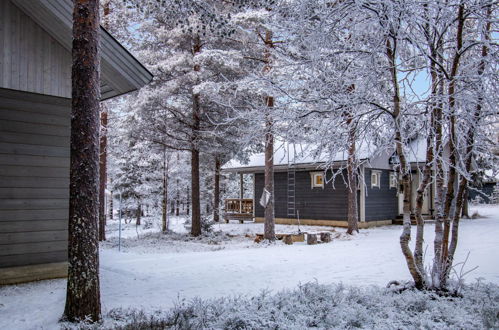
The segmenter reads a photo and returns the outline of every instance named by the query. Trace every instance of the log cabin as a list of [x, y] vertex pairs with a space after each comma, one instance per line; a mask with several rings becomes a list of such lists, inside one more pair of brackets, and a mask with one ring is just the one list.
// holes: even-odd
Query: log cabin
[[[73, 0], [0, 0], [0, 285], [67, 276], [67, 265], [70, 137], [72, 19]], [[151, 81], [152, 74], [105, 30], [101, 27], [101, 101], [136, 90]]]

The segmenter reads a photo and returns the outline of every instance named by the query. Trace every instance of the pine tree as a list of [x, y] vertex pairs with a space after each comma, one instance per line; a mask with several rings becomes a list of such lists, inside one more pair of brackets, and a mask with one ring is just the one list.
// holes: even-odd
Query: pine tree
[[99, 321], [101, 314], [99, 279], [98, 222], [99, 168], [99, 100], [100, 94], [99, 71], [99, 0], [77, 0], [74, 5], [73, 20], [72, 111], [71, 124], [70, 189], [69, 212], [68, 277], [66, 301], [64, 318], [72, 322], [89, 318], [92, 322]]

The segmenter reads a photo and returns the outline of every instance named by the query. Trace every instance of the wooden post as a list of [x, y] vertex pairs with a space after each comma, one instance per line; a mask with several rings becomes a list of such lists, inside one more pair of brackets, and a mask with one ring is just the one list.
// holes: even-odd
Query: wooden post
[[239, 209], [240, 213], [243, 213], [243, 204], [244, 188], [243, 173], [240, 173], [240, 194]]

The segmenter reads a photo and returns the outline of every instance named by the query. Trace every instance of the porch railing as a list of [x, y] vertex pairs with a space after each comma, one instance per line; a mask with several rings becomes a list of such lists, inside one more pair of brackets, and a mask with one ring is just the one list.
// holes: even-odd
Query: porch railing
[[225, 212], [228, 213], [246, 214], [251, 215], [253, 214], [253, 199], [246, 199], [233, 198], [229, 199], [225, 199]]

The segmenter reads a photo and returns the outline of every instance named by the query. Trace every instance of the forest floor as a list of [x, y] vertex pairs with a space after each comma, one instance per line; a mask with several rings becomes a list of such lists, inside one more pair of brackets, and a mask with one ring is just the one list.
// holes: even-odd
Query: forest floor
[[[281, 242], [274, 244], [258, 244], [253, 242], [255, 233], [263, 233], [263, 224], [247, 223], [216, 224], [213, 232], [200, 238], [190, 238], [183, 224], [185, 217], [172, 217], [170, 228], [172, 232], [166, 235], [159, 233], [159, 224], [151, 219], [144, 219], [143, 224], [139, 229], [133, 224], [123, 224], [121, 251], [118, 251], [117, 221], [110, 221], [108, 228], [108, 241], [102, 244], [100, 252], [101, 286], [102, 304], [104, 314], [115, 308], [139, 308], [149, 311], [170, 308], [184, 300], [190, 300], [197, 296], [203, 299], [243, 295], [257, 295], [264, 290], [275, 292], [285, 289], [295, 289], [299, 284], [314, 282], [321, 284], [342, 283], [359, 287], [375, 286], [384, 287], [390, 280], [409, 280], [410, 276], [400, 251], [399, 238], [402, 226], [388, 226], [363, 230], [355, 236], [347, 236], [341, 228], [302, 226], [301, 230], [307, 232], [333, 230], [333, 242], [310, 246], [300, 242], [287, 247]], [[0, 329], [47, 329], [58, 328], [57, 322], [63, 311], [66, 285], [66, 280], [60, 279], [4, 287], [0, 288]], [[475, 269], [464, 276], [467, 283], [475, 283], [477, 279], [499, 285], [499, 206], [481, 206], [471, 207], [471, 213], [478, 212], [480, 218], [471, 220], [463, 219], [460, 228], [460, 240], [456, 254], [456, 263], [465, 262], [456, 266], [456, 275], [461, 276], [469, 270]], [[425, 225], [427, 247], [425, 259], [429, 265], [432, 259], [433, 224]], [[276, 233], [289, 233], [297, 231], [297, 226], [277, 225]]]

